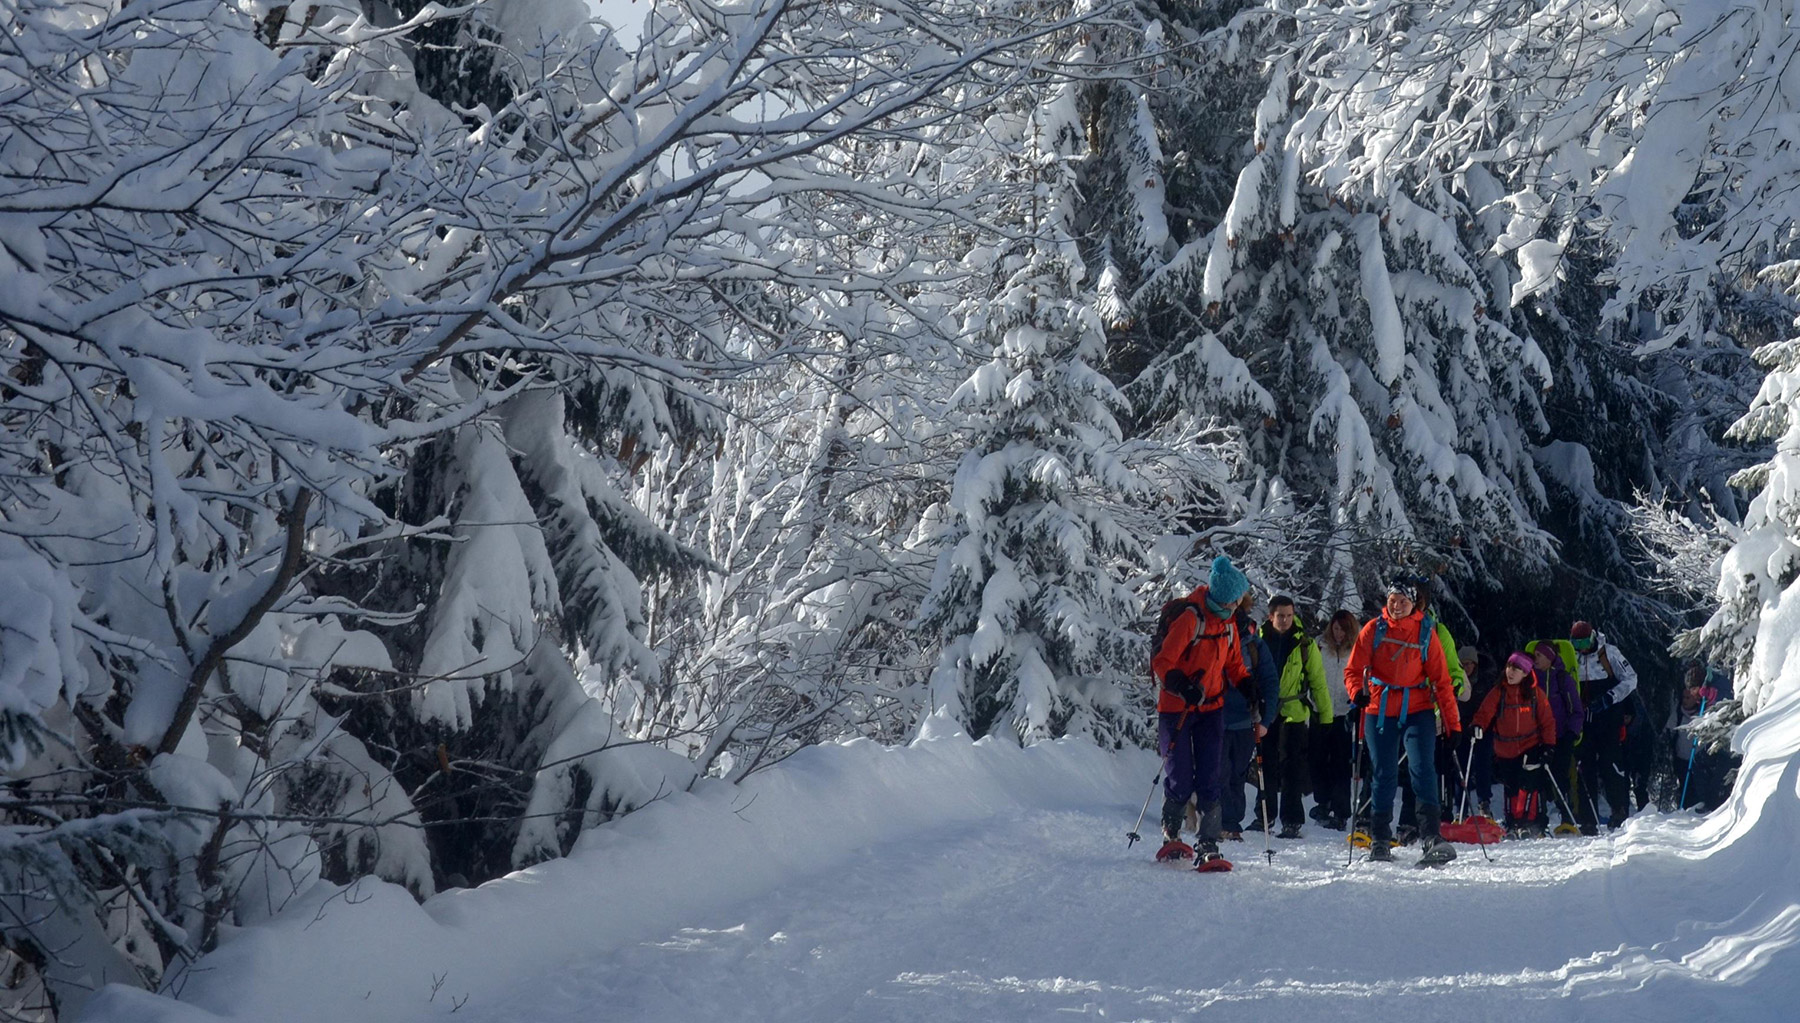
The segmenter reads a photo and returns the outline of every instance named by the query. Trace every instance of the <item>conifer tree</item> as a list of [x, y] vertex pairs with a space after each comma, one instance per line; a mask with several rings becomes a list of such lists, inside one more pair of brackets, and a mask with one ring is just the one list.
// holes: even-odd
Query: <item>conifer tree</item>
[[[1012, 125], [1013, 169], [1024, 201], [1021, 236], [969, 258], [993, 265], [995, 295], [968, 312], [968, 331], [992, 349], [990, 361], [977, 367], [952, 398], [970, 441], [945, 505], [935, 518], [931, 539], [942, 549], [921, 620], [944, 645], [930, 684], [932, 706], [949, 710], [974, 735], [1007, 734], [1023, 741], [1074, 733], [1113, 743], [1136, 737], [1140, 716], [1126, 686], [1141, 656], [1141, 645], [1126, 628], [1136, 614], [1136, 601], [1119, 576], [1122, 567], [1144, 557], [1135, 539], [1120, 526], [1113, 509], [1145, 492], [1143, 481], [1119, 458], [1121, 395], [1102, 373], [1106, 334], [1094, 307], [1094, 289], [1072, 233], [1076, 164], [1085, 154], [1076, 85], [1063, 82], [1030, 112], [1011, 111], [1003, 123]], [[1084, 46], [1065, 60], [1078, 67], [1092, 58]]]

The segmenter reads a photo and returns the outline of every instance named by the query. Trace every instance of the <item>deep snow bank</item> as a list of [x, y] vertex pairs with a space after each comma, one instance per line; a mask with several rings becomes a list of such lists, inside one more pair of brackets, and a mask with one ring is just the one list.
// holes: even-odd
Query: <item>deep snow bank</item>
[[525, 975], [550, 969], [565, 960], [654, 935], [699, 912], [828, 870], [878, 843], [991, 816], [998, 809], [1108, 806], [1141, 800], [1157, 767], [1149, 753], [1112, 754], [1073, 740], [1023, 748], [989, 739], [976, 743], [934, 721], [913, 745], [891, 749], [863, 740], [811, 748], [735, 787], [708, 782], [584, 835], [572, 854], [472, 889], [446, 892], [419, 905], [397, 886], [367, 880], [346, 889], [320, 884], [266, 924], [236, 932], [178, 982], [179, 1000], [114, 986], [92, 1001], [83, 1019], [97, 1023], [201, 1023], [226, 1019], [272, 1023], [384, 1021], [420, 1016], [467, 998], [484, 999]]

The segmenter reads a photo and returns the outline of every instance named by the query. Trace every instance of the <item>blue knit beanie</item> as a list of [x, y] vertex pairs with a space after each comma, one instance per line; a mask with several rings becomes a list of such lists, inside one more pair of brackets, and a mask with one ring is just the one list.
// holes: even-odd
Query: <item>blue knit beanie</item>
[[1234, 567], [1227, 556], [1221, 555], [1212, 562], [1208, 586], [1208, 598], [1222, 607], [1228, 607], [1240, 600], [1248, 590], [1249, 583], [1245, 575]]

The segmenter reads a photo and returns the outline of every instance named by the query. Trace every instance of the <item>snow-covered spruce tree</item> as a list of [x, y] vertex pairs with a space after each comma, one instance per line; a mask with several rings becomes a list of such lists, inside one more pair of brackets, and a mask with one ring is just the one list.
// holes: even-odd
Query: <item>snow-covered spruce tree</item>
[[[952, 399], [969, 441], [947, 501], [924, 518], [921, 537], [941, 550], [920, 623], [944, 643], [931, 680], [931, 705], [949, 712], [974, 735], [1003, 734], [1025, 741], [1073, 733], [1111, 744], [1138, 739], [1142, 717], [1134, 689], [1142, 658], [1142, 640], [1128, 630], [1138, 606], [1120, 571], [1144, 557], [1137, 540], [1122, 529], [1113, 511], [1127, 501], [1147, 498], [1147, 486], [1119, 457], [1121, 396], [1098, 368], [1105, 356], [1105, 335], [1070, 227], [1076, 198], [1073, 164], [1085, 154], [1075, 82], [1063, 82], [1033, 108], [1003, 110], [987, 122], [1025, 202], [1017, 238], [967, 254], [970, 264], [993, 267], [995, 295], [969, 310], [969, 330], [992, 346], [991, 361], [976, 368]], [[1080, 46], [1065, 62], [1078, 67], [1091, 58]]]
[[1476, 249], [1459, 232], [1460, 207], [1444, 196], [1394, 196], [1348, 208], [1303, 173], [1306, 111], [1294, 103], [1292, 67], [1276, 59], [1291, 39], [1267, 14], [1211, 9], [1195, 12], [1146, 11], [1144, 31], [1101, 36], [1113, 61], [1131, 62], [1142, 74], [1096, 86], [1088, 102], [1089, 132], [1106, 154], [1084, 166], [1091, 203], [1079, 231], [1088, 252], [1105, 261], [1125, 314], [1115, 315], [1114, 348], [1130, 372], [1136, 429], [1173, 445], [1207, 419], [1229, 425], [1242, 440], [1247, 477], [1236, 482], [1242, 499], [1216, 520], [1192, 520], [1189, 528], [1241, 557], [1264, 585], [1292, 590], [1307, 603], [1356, 606], [1357, 584], [1401, 559], [1487, 583], [1544, 565], [1551, 546], [1533, 518], [1543, 499], [1527, 438], [1542, 427], [1537, 396], [1547, 376], [1545, 359], [1496, 299]]
[[[1748, 412], [1733, 426], [1733, 435], [1748, 441], [1773, 439], [1774, 450], [1765, 461], [1739, 473], [1733, 482], [1755, 492], [1732, 545], [1718, 564], [1717, 608], [1702, 628], [1684, 639], [1684, 646], [1730, 668], [1736, 681], [1735, 704], [1718, 708], [1708, 717], [1728, 719], [1733, 725], [1744, 716], [1790, 701], [1800, 685], [1800, 651], [1795, 651], [1793, 622], [1800, 600], [1795, 583], [1800, 580], [1800, 411], [1796, 399], [1796, 383], [1800, 378], [1800, 337], [1761, 346], [1754, 357], [1769, 372]], [[1769, 276], [1800, 286], [1800, 260], [1772, 266]]]
[[1555, 592], [1576, 597], [1573, 613], [1615, 620], [1645, 652], [1661, 646], [1680, 615], [1645, 596], [1650, 581], [1632, 570], [1616, 538], [1635, 492], [1703, 514], [1707, 505], [1732, 516], [1737, 502], [1723, 478], [1746, 458], [1724, 442], [1725, 410], [1748, 394], [1747, 348], [1778, 337], [1781, 304], [1749, 277], [1791, 243], [1792, 153], [1767, 128], [1789, 115], [1795, 90], [1783, 74], [1745, 74], [1743, 69], [1785, 66], [1796, 42], [1786, 7], [1771, 3], [1717, 9], [1665, 4], [1620, 8], [1594, 3], [1517, 4], [1499, 0], [1460, 1], [1377, 10], [1313, 2], [1292, 4], [1304, 106], [1315, 112], [1305, 145], [1320, 179], [1340, 197], [1355, 202], [1402, 187], [1415, 196], [1443, 190], [1464, 200], [1476, 217], [1497, 222], [1484, 232], [1504, 274], [1500, 290], [1547, 352], [1555, 382], [1545, 407], [1549, 435], [1537, 452], [1552, 506], [1543, 523], [1565, 538]]

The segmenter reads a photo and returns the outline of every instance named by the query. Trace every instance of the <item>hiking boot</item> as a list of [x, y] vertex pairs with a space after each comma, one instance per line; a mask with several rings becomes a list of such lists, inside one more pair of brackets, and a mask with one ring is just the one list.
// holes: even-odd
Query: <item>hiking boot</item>
[[1302, 830], [1300, 825], [1296, 824], [1286, 824], [1281, 829], [1276, 837], [1280, 839], [1291, 840], [1296, 840], [1302, 838]]
[[1453, 844], [1436, 835], [1429, 835], [1422, 838], [1423, 851], [1418, 862], [1419, 866], [1441, 866], [1454, 860], [1457, 854]]
[[1379, 862], [1392, 862], [1394, 858], [1391, 846], [1388, 841], [1374, 841], [1369, 848], [1369, 860]]
[[1323, 826], [1330, 830], [1342, 832], [1346, 830], [1346, 823], [1344, 819], [1335, 815], [1328, 815], [1323, 822]]
[[1394, 845], [1411, 845], [1419, 838], [1420, 832], [1416, 826], [1408, 825], [1401, 825], [1394, 833], [1392, 841]]
[[1423, 850], [1418, 865], [1422, 867], [1433, 866], [1441, 866], [1455, 859], [1457, 854], [1453, 844], [1442, 838], [1439, 832], [1439, 808], [1432, 806], [1421, 806], [1418, 813], [1421, 846]]
[[1194, 858], [1193, 866], [1196, 871], [1205, 872], [1227, 871], [1231, 870], [1231, 864], [1212, 843], [1202, 842], [1196, 852]]
[[1186, 803], [1165, 798], [1160, 817], [1160, 824], [1165, 841], [1178, 841], [1180, 833], [1186, 817]]

